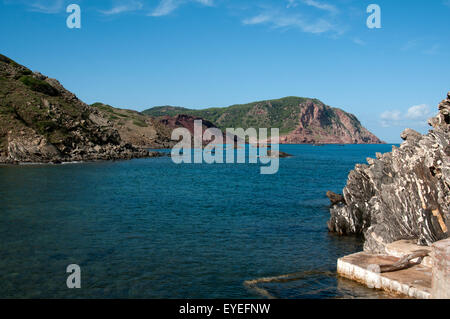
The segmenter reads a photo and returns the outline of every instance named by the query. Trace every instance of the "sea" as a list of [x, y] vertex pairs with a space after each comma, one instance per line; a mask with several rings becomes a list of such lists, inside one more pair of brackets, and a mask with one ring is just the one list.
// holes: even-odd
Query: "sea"
[[[324, 299], [335, 298], [390, 298], [385, 293], [366, 288], [336, 275], [336, 262], [339, 257], [362, 250], [363, 240], [357, 237], [341, 237], [328, 232], [326, 223], [329, 218], [329, 201], [325, 195], [328, 190], [341, 193], [349, 173], [357, 163], [365, 163], [367, 157], [375, 157], [376, 152], [386, 153], [392, 150], [392, 145], [281, 145], [280, 150], [294, 156], [281, 159], [278, 174], [260, 175], [260, 164], [175, 164], [170, 157], [56, 165], [0, 166], [0, 298], [255, 298]], [[81, 289], [69, 289], [67, 267], [73, 264], [80, 266]], [[258, 282], [259, 278], [276, 277], [292, 273], [290, 279]], [[253, 285], [245, 284], [256, 279]]]

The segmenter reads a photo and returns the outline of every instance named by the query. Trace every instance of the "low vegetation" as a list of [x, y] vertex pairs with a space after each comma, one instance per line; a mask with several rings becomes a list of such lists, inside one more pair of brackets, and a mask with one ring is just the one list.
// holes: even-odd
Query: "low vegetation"
[[19, 78], [20, 81], [27, 86], [32, 90], [38, 92], [51, 96], [55, 96], [59, 95], [59, 92], [48, 83], [44, 81], [40, 80], [28, 75], [25, 75]]

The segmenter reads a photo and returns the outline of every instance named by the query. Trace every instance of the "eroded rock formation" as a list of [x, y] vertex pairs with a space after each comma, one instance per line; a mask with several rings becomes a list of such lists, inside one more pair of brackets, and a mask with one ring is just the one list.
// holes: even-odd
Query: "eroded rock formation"
[[337, 108], [332, 108], [321, 103], [312, 101], [309, 101], [300, 105], [301, 109], [298, 119], [298, 124], [294, 131], [280, 138], [280, 144], [313, 144], [317, 143], [326, 144], [379, 144], [384, 143], [380, 139], [363, 127], [357, 118], [353, 115]]
[[368, 165], [359, 163], [349, 174], [347, 184], [343, 191], [345, 202], [335, 203], [330, 209], [331, 217], [328, 223], [329, 230], [343, 235], [348, 234], [363, 234], [365, 239], [364, 249], [369, 252], [376, 253], [384, 253], [385, 245], [392, 242], [403, 239], [414, 239], [421, 245], [430, 245], [436, 241], [449, 237], [450, 221], [450, 91], [447, 98], [439, 104], [439, 114], [428, 121], [432, 128], [426, 136], [410, 129], [405, 130], [401, 136], [404, 141], [399, 148], [393, 147], [392, 153], [378, 154], [376, 159], [367, 158]]

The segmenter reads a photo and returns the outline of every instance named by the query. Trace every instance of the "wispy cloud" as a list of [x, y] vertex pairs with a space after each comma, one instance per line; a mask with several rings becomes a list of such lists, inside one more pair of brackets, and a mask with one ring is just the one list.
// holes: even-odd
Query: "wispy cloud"
[[272, 20], [272, 17], [268, 15], [265, 14], [261, 14], [250, 18], [247, 18], [243, 20], [243, 24], [247, 25], [251, 25], [260, 24], [268, 22]]
[[296, 29], [302, 32], [316, 34], [330, 33], [334, 35], [339, 35], [343, 33], [345, 29], [338, 19], [339, 11], [336, 6], [320, 0], [285, 0], [283, 5], [272, 3], [260, 4], [252, 8], [252, 12], [256, 9], [258, 13], [246, 17], [241, 21], [245, 25], [254, 25], [263, 24], [272, 28], [289, 29]]
[[64, 0], [34, 0], [32, 1], [27, 1], [25, 2], [28, 6], [31, 11], [44, 13], [49, 14], [54, 14], [63, 11], [64, 5]]
[[439, 53], [441, 48], [441, 45], [437, 43], [431, 44], [432, 40], [424, 38], [420, 39], [414, 39], [410, 40], [404, 44], [401, 48], [402, 51], [410, 51], [414, 50], [417, 53], [429, 55], [435, 55]]
[[286, 0], [288, 1], [287, 8], [294, 8], [298, 6], [300, 5], [298, 4], [303, 4], [307, 6], [314, 7], [314, 8], [330, 12], [331, 13], [336, 13], [340, 10], [334, 5], [328, 3], [322, 2], [315, 0]]
[[327, 11], [331, 13], [337, 13], [338, 11], [337, 7], [331, 4], [325, 3], [326, 2], [321, 2], [314, 0], [302, 0], [303, 3], [307, 5], [318, 9]]
[[291, 8], [299, 6], [298, 5], [298, 4], [297, 0], [288, 0], [287, 8]]
[[205, 6], [213, 6], [214, 2], [214, 0], [160, 0], [160, 1], [157, 7], [149, 13], [149, 16], [158, 17], [167, 15], [171, 13], [176, 10], [176, 9], [182, 5], [190, 2], [194, 2], [199, 3]]
[[272, 11], [259, 14], [252, 17], [246, 18], [241, 22], [245, 25], [249, 25], [266, 24], [272, 27], [277, 28], [296, 28], [304, 32], [308, 33], [319, 34], [331, 31], [339, 31], [338, 27], [326, 19], [324, 18], [319, 18], [314, 20], [306, 17], [300, 14], [292, 14]]
[[420, 105], [412, 106], [406, 112], [402, 112], [398, 110], [391, 110], [383, 112], [380, 116], [381, 122], [382, 127], [394, 127], [398, 126], [402, 127], [413, 126], [426, 126], [427, 119], [433, 115], [429, 106], [425, 104]]
[[413, 39], [408, 41], [401, 47], [402, 52], [403, 51], [408, 51], [415, 48], [420, 44], [421, 40], [419, 39]]
[[366, 42], [361, 39], [356, 37], [357, 38], [354, 38], [352, 39], [353, 43], [363, 46], [367, 45], [366, 44]]
[[435, 44], [433, 45], [427, 49], [422, 52], [425, 54], [430, 55], [434, 55], [438, 53], [439, 53], [440, 47], [440, 45], [439, 44]]
[[420, 104], [422, 105], [412, 106], [412, 107], [408, 109], [406, 116], [407, 119], [414, 120], [419, 120], [428, 119], [429, 116], [431, 116], [431, 111], [429, 106], [425, 104]]
[[111, 8], [112, 9], [106, 10], [100, 10], [101, 13], [107, 15], [114, 15], [129, 12], [141, 10], [143, 7], [143, 3], [139, 1], [136, 1], [132, 0], [130, 1], [122, 1]]
[[450, 0], [444, 0], [443, 3], [444, 5], [450, 7]]
[[180, 6], [180, 1], [174, 0], [161, 0], [159, 4], [149, 15], [152, 16], [156, 17], [163, 16], [169, 14]]

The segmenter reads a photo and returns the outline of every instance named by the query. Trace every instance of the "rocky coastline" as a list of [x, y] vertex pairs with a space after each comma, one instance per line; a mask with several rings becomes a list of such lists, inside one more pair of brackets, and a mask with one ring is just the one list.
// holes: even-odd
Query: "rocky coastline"
[[159, 154], [137, 147], [123, 139], [107, 117], [99, 109], [90, 106], [78, 99], [75, 95], [64, 88], [57, 80], [49, 78], [37, 72], [33, 72], [27, 68], [0, 54], [0, 163], [5, 164], [36, 163], [48, 163], [79, 162], [109, 160], [122, 160], [127, 159], [159, 156]]
[[411, 129], [406, 129], [401, 136], [404, 141], [399, 148], [394, 146], [391, 153], [377, 154], [375, 159], [369, 157], [366, 164], [358, 164], [350, 173], [342, 195], [331, 193], [327, 194], [332, 204], [330, 211], [331, 217], [328, 223], [329, 231], [344, 235], [364, 235], [364, 251], [371, 253], [385, 254], [387, 245], [398, 240], [412, 240], [422, 246], [430, 246], [435, 242], [449, 237], [450, 221], [450, 91], [445, 99], [438, 105], [439, 113], [427, 122], [432, 128], [427, 135], [423, 135]]
[[[217, 128], [223, 130], [228, 127], [248, 127], [249, 123], [258, 127], [277, 127], [291, 134], [280, 138], [280, 144], [351, 143], [384, 143], [363, 127], [356, 117], [339, 109], [332, 108], [315, 99], [292, 97], [240, 105], [222, 109], [192, 110], [181, 108], [157, 108], [149, 113], [117, 108], [99, 102], [89, 105], [80, 100], [77, 96], [63, 87], [59, 81], [33, 71], [5, 56], [0, 54], [0, 164], [43, 163], [53, 164], [76, 162], [116, 160], [161, 156], [158, 152], [149, 152], [148, 149], [163, 149], [173, 147], [177, 142], [171, 140], [172, 130], [180, 127], [187, 128], [192, 134], [195, 120], [202, 120], [203, 131], [209, 128]], [[280, 157], [290, 157], [280, 151]], [[207, 120], [210, 115], [214, 120]]]

